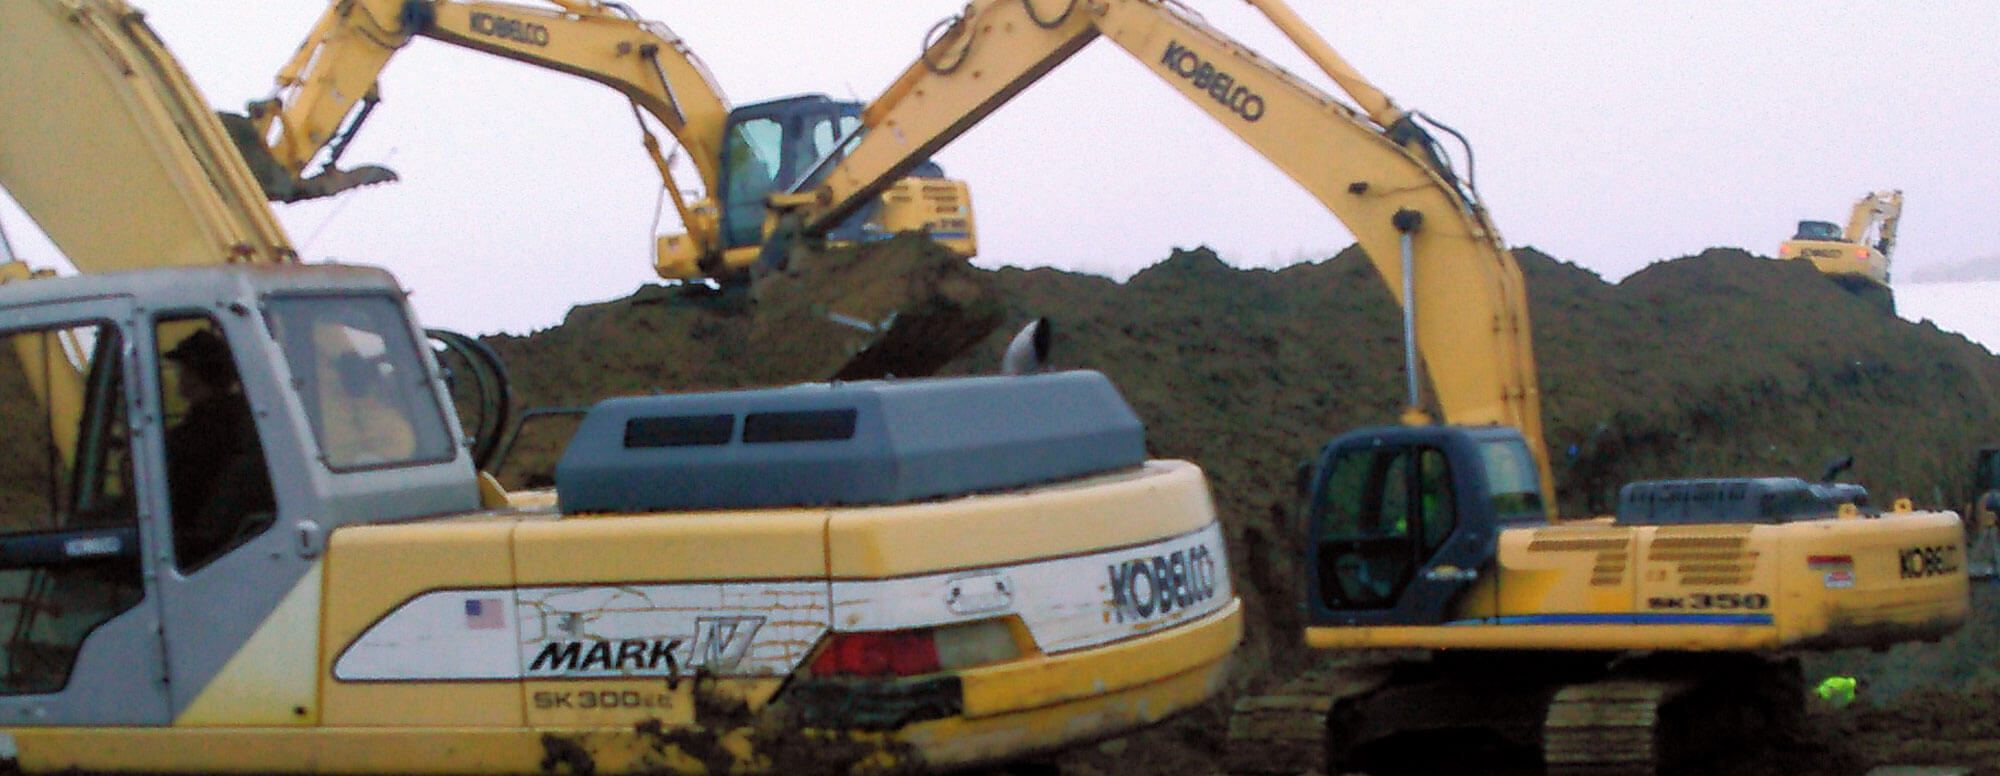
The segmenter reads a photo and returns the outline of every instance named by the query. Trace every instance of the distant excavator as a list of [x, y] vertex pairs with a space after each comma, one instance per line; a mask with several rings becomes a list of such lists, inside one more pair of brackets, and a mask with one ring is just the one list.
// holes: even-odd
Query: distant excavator
[[[654, 270], [663, 279], [746, 287], [756, 267], [786, 267], [796, 232], [788, 232], [783, 255], [767, 250], [767, 196], [815, 189], [825, 172], [854, 145], [864, 106], [811, 93], [734, 107], [688, 43], [661, 22], [641, 17], [624, 3], [589, 0], [547, 0], [546, 7], [474, 0], [340, 0], [331, 3], [275, 78], [273, 94], [248, 103], [246, 114], [220, 115], [271, 201], [306, 201], [397, 178], [379, 165], [335, 166], [381, 99], [378, 78], [396, 54], [419, 37], [594, 81], [627, 97], [643, 134], [643, 143], [686, 232], [657, 237]], [[986, 336], [1002, 317], [996, 296], [967, 267], [912, 266], [889, 280], [860, 280], [845, 257], [825, 257], [818, 265], [757, 288], [762, 296], [789, 296], [779, 307], [822, 310], [812, 319], [774, 323], [852, 357], [833, 371], [801, 371], [804, 379], [927, 375]], [[923, 156], [899, 166], [881, 188], [837, 202], [846, 216], [805, 235], [822, 248], [872, 244], [900, 233], [920, 232], [954, 257], [970, 258], [977, 248], [968, 188]], [[689, 197], [676, 182], [670, 157], [641, 114], [666, 130], [697, 174], [703, 193]]]
[[[415, 38], [425, 38], [592, 80], [629, 98], [636, 120], [642, 110], [670, 133], [695, 168], [706, 193], [691, 200], [679, 188], [658, 140], [640, 121], [645, 146], [688, 233], [659, 237], [655, 269], [664, 279], [735, 278], [758, 258], [765, 219], [764, 195], [810, 188], [821, 171], [850, 145], [864, 106], [813, 93], [733, 107], [693, 49], [662, 22], [642, 18], [625, 4], [595, 0], [548, 0], [548, 7], [466, 0], [343, 0], [331, 3], [276, 79], [277, 89], [270, 97], [249, 102], [247, 116], [223, 116], [274, 202], [310, 199], [396, 178], [388, 169], [372, 165], [336, 169], [347, 145], [380, 101], [378, 78], [393, 57]], [[857, 241], [920, 229], [956, 253], [970, 257], [976, 250], [967, 187], [922, 159], [888, 191], [853, 206], [862, 213], [820, 233], [834, 240]], [[304, 171], [324, 153], [323, 168], [309, 177]]]
[[1800, 220], [1796, 234], [1780, 246], [1778, 256], [1780, 260], [1808, 260], [1840, 286], [1888, 313], [1895, 313], [1889, 270], [1903, 198], [1901, 190], [1887, 190], [1867, 194], [1855, 203], [1844, 231], [1830, 221]]

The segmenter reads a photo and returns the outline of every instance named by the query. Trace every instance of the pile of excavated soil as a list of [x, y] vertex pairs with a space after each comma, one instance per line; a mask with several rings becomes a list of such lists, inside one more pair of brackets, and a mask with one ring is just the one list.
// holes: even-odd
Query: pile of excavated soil
[[[1820, 475], [1828, 461], [1851, 454], [1857, 462], [1844, 479], [1868, 484], [1878, 503], [1906, 495], [1922, 506], [1951, 507], [1967, 499], [1972, 452], [2000, 439], [2000, 359], [1959, 335], [1881, 314], [1802, 264], [1781, 263], [1723, 249], [1656, 264], [1616, 284], [1528, 248], [1515, 251], [1527, 277], [1546, 427], [1562, 510], [1571, 516], [1610, 509], [1619, 484], [1632, 479], [1725, 475]], [[997, 287], [1008, 321], [944, 372], [991, 372], [1012, 329], [1036, 315], [1054, 318], [1056, 366], [1098, 369], [1111, 376], [1146, 424], [1153, 456], [1192, 459], [1207, 470], [1226, 528], [1237, 585], [1251, 619], [1235, 688], [1248, 692], [1296, 672], [1311, 659], [1296, 637], [1303, 547], [1289, 520], [1294, 466], [1343, 429], [1395, 422], [1403, 389], [1399, 313], [1385, 287], [1355, 251], [1277, 271], [1233, 269], [1203, 249], [1179, 252], [1123, 283], [1051, 269], [972, 271]], [[489, 338], [508, 360], [526, 404], [577, 404], [605, 394], [745, 386], [825, 377], [816, 353], [834, 340], [805, 335], [772, 353], [754, 350], [749, 300], [726, 299], [700, 304], [650, 288], [624, 300], [577, 309], [561, 327], [522, 338]], [[1812, 671], [1865, 670], [1872, 701], [1820, 716], [1810, 740], [1773, 750], [1845, 773], [1849, 764], [1948, 760], [1987, 731], [2000, 694], [1992, 650], [2000, 625], [1984, 615], [1951, 642], [1900, 648], [1869, 662], [1841, 654], [1814, 658]], [[1228, 698], [1150, 732], [1069, 755], [1063, 764], [1076, 773], [1209, 773], [1219, 760]], [[1867, 745], [1889, 739], [1920, 742], [1916, 752]]]
[[[701, 286], [648, 286], [623, 299], [573, 308], [559, 326], [524, 337], [502, 335], [483, 338], [508, 366], [518, 407], [580, 407], [602, 397], [776, 385], [834, 379], [930, 376], [995, 330], [1007, 311], [992, 273], [978, 270], [926, 240], [910, 235], [860, 247], [835, 248], [795, 257], [784, 271], [766, 274], [749, 286], [720, 291]], [[544, 486], [575, 422], [553, 418], [526, 425], [499, 475], [507, 487]]]

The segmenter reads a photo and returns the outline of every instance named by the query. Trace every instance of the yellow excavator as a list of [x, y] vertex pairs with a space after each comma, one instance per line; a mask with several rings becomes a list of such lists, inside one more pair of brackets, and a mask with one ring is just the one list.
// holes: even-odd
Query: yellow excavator
[[1842, 287], [1892, 315], [1894, 308], [1889, 271], [1903, 199], [1901, 190], [1886, 190], [1868, 194], [1856, 201], [1844, 230], [1831, 222], [1814, 220], [1800, 221], [1794, 236], [1780, 245], [1778, 255], [1781, 260], [1807, 260]]
[[[1963, 537], [1955, 514], [1872, 507], [1860, 486], [1788, 477], [1742, 477], [1627, 484], [1616, 515], [1562, 520], [1555, 513], [1523, 277], [1475, 192], [1464, 138], [1418, 112], [1405, 111], [1358, 73], [1280, 0], [1249, 0], [1359, 108], [1326, 94], [1165, 0], [976, 0], [927, 39], [922, 56], [864, 113], [862, 137], [814, 196], [772, 197], [788, 227], [810, 232], [845, 216], [839, 203], [884, 184], [885, 160], [932, 153], [1100, 36], [1111, 41], [1301, 184], [1347, 226], [1403, 308], [1409, 399], [1401, 425], [1350, 432], [1333, 440], [1306, 469], [1301, 538], [1307, 550], [1306, 642], [1357, 663], [1298, 678], [1270, 695], [1244, 698], [1231, 722], [1230, 767], [1241, 773], [1392, 771], [1412, 754], [1478, 751], [1475, 741], [1519, 748], [1552, 773], [1652, 773], [1685, 742], [1681, 726], [1802, 711], [1804, 694], [1795, 652], [1934, 639], [1961, 626], [1968, 607]], [[1433, 130], [1459, 138], [1468, 167], [1462, 176]], [[1505, 767], [1475, 760], [1467, 772]]]
[[[808, 235], [817, 249], [795, 265], [792, 234], [781, 242], [788, 250], [768, 250], [766, 195], [814, 188], [857, 134], [861, 105], [812, 93], [733, 107], [689, 45], [664, 24], [640, 17], [626, 4], [593, 0], [554, 0], [545, 7], [469, 0], [338, 0], [330, 3], [290, 60], [277, 72], [273, 94], [248, 104], [247, 115], [221, 115], [271, 200], [288, 201], [324, 196], [396, 177], [381, 166], [336, 167], [345, 150], [380, 101], [379, 77], [397, 53], [420, 37], [604, 84], [629, 100], [649, 156], [687, 232], [656, 239], [655, 272], [670, 281], [711, 281], [734, 290], [751, 289], [761, 330], [800, 344], [765, 348], [795, 354], [781, 376], [789, 380], [927, 376], [998, 327], [1004, 311], [989, 283], [963, 263], [977, 250], [968, 188], [922, 156], [887, 171], [888, 184], [844, 205], [849, 216]], [[666, 129], [697, 173], [704, 195], [686, 197], [648, 121]], [[904, 232], [920, 232], [929, 240], [923, 251], [877, 247], [880, 241]], [[711, 285], [699, 282], [681, 287], [705, 305]], [[865, 262], [866, 273], [846, 269]]]
[[1220, 690], [1242, 621], [1205, 477], [1188, 462], [1145, 460], [1143, 429], [1112, 386], [1096, 372], [797, 385], [779, 389], [639, 397], [601, 402], [581, 422], [547, 491], [506, 493], [476, 468], [432, 354], [395, 278], [373, 267], [300, 263], [228, 133], [136, 10], [117, 0], [24, 0], [0, 4], [0, 105], [0, 182], [82, 274], [60, 278], [8, 263], [0, 290], [0, 340], [19, 357], [0, 366], [0, 768], [19, 773], [861, 773], [985, 767], [1127, 732], [1202, 703]]
[[[768, 194], [810, 190], [853, 139], [862, 105], [813, 93], [733, 107], [690, 46], [663, 23], [641, 18], [625, 4], [595, 0], [550, 0], [542, 6], [463, 0], [334, 0], [275, 79], [278, 88], [270, 97], [249, 103], [247, 116], [224, 116], [273, 201], [298, 201], [394, 179], [394, 173], [373, 164], [343, 170], [335, 166], [380, 99], [378, 77], [398, 51], [420, 37], [590, 79], [629, 98], [644, 144], [687, 233], [658, 237], [655, 270], [664, 279], [737, 281], [761, 258]], [[887, 173], [893, 180], [883, 191], [851, 204], [860, 213], [815, 234], [837, 242], [867, 241], [919, 230], [948, 250], [968, 258], [977, 252], [968, 188], [922, 157]], [[658, 140], [639, 116], [641, 110], [669, 132], [694, 168], [706, 193], [691, 200], [683, 194]], [[323, 154], [321, 170], [304, 173]]]

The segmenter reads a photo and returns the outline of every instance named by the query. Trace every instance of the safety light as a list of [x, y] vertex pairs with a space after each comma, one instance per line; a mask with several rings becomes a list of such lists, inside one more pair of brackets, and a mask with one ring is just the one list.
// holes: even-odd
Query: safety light
[[833, 632], [809, 667], [816, 676], [904, 677], [1006, 661], [1018, 658], [1022, 653], [1004, 617], [939, 627], [881, 631]]
[[843, 675], [869, 677], [910, 676], [941, 671], [935, 643], [928, 628], [912, 630], [881, 632], [846, 632], [834, 633], [812, 665], [812, 673], [823, 676]]
[[1869, 252], [1867, 248], [1863, 247], [1864, 248], [1857, 248], [1855, 252], [1855, 257], [1858, 259], [1864, 259], [1868, 258]]

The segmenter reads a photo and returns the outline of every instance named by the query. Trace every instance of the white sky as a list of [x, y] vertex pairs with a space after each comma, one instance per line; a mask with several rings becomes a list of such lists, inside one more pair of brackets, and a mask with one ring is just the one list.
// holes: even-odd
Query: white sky
[[[1728, 245], [1768, 255], [1801, 218], [1843, 221], [1853, 200], [1872, 189], [1903, 188], [1907, 201], [1896, 259], [1900, 269], [1952, 265], [2000, 254], [2000, 13], [1986, 3], [1901, 3], [1768, 0], [1752, 3], [1528, 2], [1294, 2], [1295, 8], [1362, 72], [1406, 108], [1426, 111], [1473, 140], [1479, 187], [1510, 245], [1531, 245], [1615, 280], [1652, 262]], [[579, 79], [420, 39], [393, 60], [380, 83], [385, 98], [343, 163], [387, 163], [404, 179], [328, 201], [277, 207], [305, 257], [386, 265], [407, 283], [427, 324], [478, 333], [552, 327], [571, 305], [622, 296], [650, 280], [658, 181], [641, 149], [628, 106], [609, 90]], [[947, 172], [972, 184], [984, 266], [1052, 266], [1122, 278], [1182, 247], [1208, 244], [1237, 267], [1274, 267], [1327, 256], [1352, 241], [1329, 213], [1111, 43], [1100, 40], [938, 155]], [[685, 36], [737, 104], [812, 90], [864, 101], [910, 63], [931, 24], [961, 7], [959, 0], [735, 0], [701, 3], [631, 0], [632, 6]], [[214, 105], [232, 109], [269, 92], [272, 77], [324, 6], [314, 2], [136, 0]], [[1233, 0], [1189, 0], [1212, 23], [1320, 85], [1326, 81], [1247, 5]], [[10, 234], [31, 262], [44, 250], [9, 216]], [[669, 206], [656, 231], [680, 232]]]

